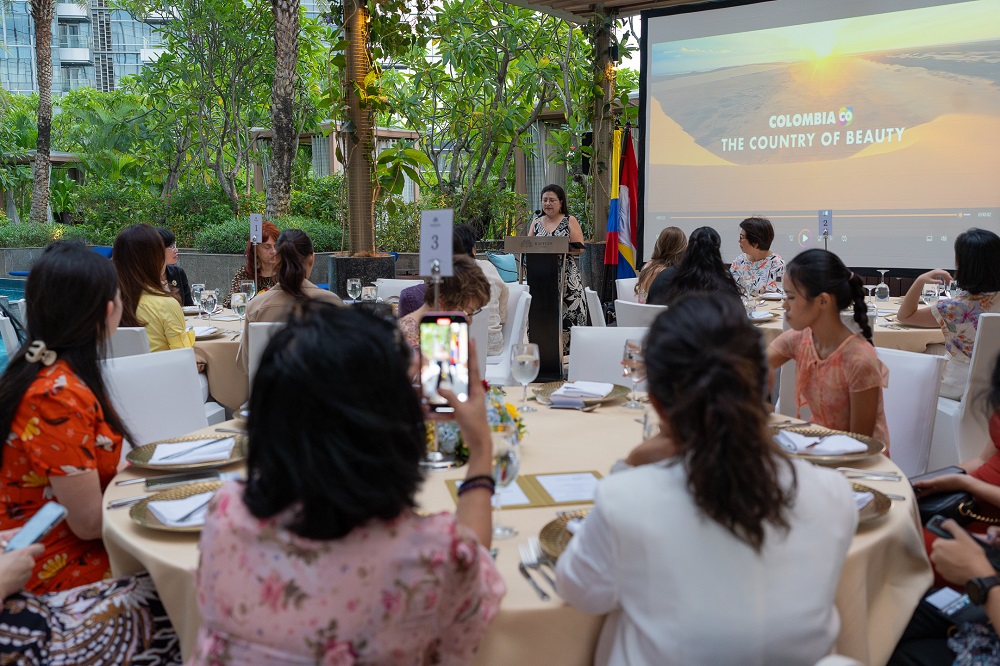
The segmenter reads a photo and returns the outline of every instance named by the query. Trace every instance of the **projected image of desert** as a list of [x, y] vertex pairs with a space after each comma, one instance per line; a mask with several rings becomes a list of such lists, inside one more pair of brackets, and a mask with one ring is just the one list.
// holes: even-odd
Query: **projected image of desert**
[[995, 180], [1000, 162], [1000, 3], [990, 0], [745, 33], [654, 45], [651, 50], [648, 89], [647, 209], [697, 210], [706, 204], [706, 184], [711, 184], [714, 210], [767, 210], [774, 207], [773, 183], [782, 183], [782, 207], [810, 209], [820, 200], [842, 208], [904, 208], [996, 205]]

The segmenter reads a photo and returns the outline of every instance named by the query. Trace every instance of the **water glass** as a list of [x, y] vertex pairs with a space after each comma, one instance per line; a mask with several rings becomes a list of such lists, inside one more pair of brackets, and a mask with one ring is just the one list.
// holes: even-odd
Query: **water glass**
[[881, 282], [875, 287], [875, 295], [878, 302], [885, 302], [889, 300], [890, 291], [889, 287], [885, 282], [885, 274], [890, 271], [887, 269], [878, 269], [878, 271], [881, 275]]
[[356, 301], [361, 295], [362, 290], [361, 285], [361, 280], [358, 278], [347, 278], [346, 287], [349, 298]]
[[202, 283], [196, 283], [191, 285], [192, 299], [195, 305], [199, 308], [198, 317], [201, 318], [202, 296], [206, 286]]
[[240, 291], [245, 294], [248, 301], [253, 299], [257, 292], [255, 282], [252, 280], [240, 280], [239, 285]]
[[511, 372], [514, 379], [521, 385], [523, 390], [521, 412], [533, 412], [537, 410], [527, 405], [527, 385], [536, 379], [539, 371], [540, 363], [540, 357], [538, 345], [534, 343], [527, 344], [516, 344], [512, 346], [511, 355]]
[[955, 298], [958, 291], [957, 281], [953, 280], [948, 283], [946, 294], [948, 298]]
[[231, 302], [231, 306], [234, 312], [240, 318], [241, 322], [245, 317], [247, 308], [248, 294], [241, 292], [232, 293]]
[[210, 323], [213, 314], [218, 303], [218, 289], [205, 289], [201, 295], [201, 301], [203, 306], [208, 314], [208, 319]]
[[636, 385], [645, 379], [645, 368], [641, 345], [641, 340], [630, 339], [626, 341], [624, 346], [622, 363], [623, 369], [623, 376], [629, 378], [632, 383], [632, 392], [631, 399], [627, 402], [622, 406], [630, 409], [643, 410], [644, 406], [636, 399]]
[[492, 443], [492, 473], [497, 490], [493, 497], [495, 512], [494, 516], [493, 539], [506, 539], [514, 536], [518, 533], [514, 528], [502, 525], [499, 519], [502, 506], [502, 497], [501, 489], [510, 486], [516, 478], [519, 470], [520, 456], [515, 424], [507, 423], [490, 426]]
[[922, 297], [925, 304], [931, 306], [935, 305], [939, 297], [939, 289], [940, 285], [935, 282], [933, 283], [924, 283], [922, 290]]

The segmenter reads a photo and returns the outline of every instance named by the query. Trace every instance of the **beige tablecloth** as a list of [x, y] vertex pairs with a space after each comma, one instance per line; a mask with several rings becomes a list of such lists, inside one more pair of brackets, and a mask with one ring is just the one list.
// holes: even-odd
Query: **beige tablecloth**
[[[239, 320], [231, 321], [223, 321], [214, 316], [211, 325], [230, 333], [213, 339], [195, 341], [195, 352], [197, 360], [206, 364], [206, 375], [209, 385], [209, 391], [214, 400], [235, 412], [249, 398], [249, 384], [247, 375], [237, 365], [236, 358], [241, 338], [236, 333], [242, 333], [243, 325]], [[195, 316], [186, 316], [188, 326], [206, 326], [210, 324], [207, 319], [199, 319]], [[226, 309], [218, 316], [228, 319], [235, 316], [232, 310]]]
[[[912, 493], [907, 483], [861, 481], [886, 492], [905, 495], [906, 501], [894, 502], [890, 514], [860, 529], [851, 547], [839, 587], [837, 601], [843, 627], [836, 649], [867, 664], [885, 664], [923, 592], [932, 583]], [[590, 663], [603, 618], [584, 615], [558, 600], [542, 602], [519, 574], [517, 544], [534, 535], [555, 516], [554, 508], [503, 509], [500, 519], [520, 531], [516, 539], [493, 542], [500, 551], [496, 562], [508, 588], [500, 612], [486, 635], [475, 663], [483, 665], [578, 665]], [[624, 456], [641, 439], [641, 425], [634, 421], [641, 413], [616, 406], [604, 406], [592, 413], [541, 409], [525, 416], [528, 433], [523, 448], [521, 473], [595, 470], [604, 475], [615, 460]], [[196, 536], [151, 531], [132, 523], [125, 508], [104, 512], [104, 537], [116, 575], [147, 569], [156, 583], [165, 607], [181, 637], [184, 653], [189, 655], [198, 626], [193, 577], [198, 557]], [[426, 511], [453, 510], [455, 505], [444, 481], [464, 478], [465, 469], [429, 473], [418, 501]], [[134, 486], [111, 485], [104, 496], [107, 500], [139, 494]], [[882, 456], [865, 465], [874, 469], [899, 471], [892, 462]], [[118, 478], [135, 477], [142, 471], [125, 470]]]
[[[894, 316], [899, 306], [898, 299], [892, 299], [888, 302], [878, 304], [879, 315], [877, 323], [873, 328], [873, 338], [875, 346], [880, 347], [922, 353], [931, 345], [940, 345], [944, 343], [944, 337], [940, 328], [922, 328], [901, 326], [895, 322]], [[758, 324], [767, 345], [782, 332], [784, 319], [781, 301], [767, 301], [765, 306], [758, 307], [759, 312], [771, 312], [776, 316], [772, 319]], [[894, 315], [891, 320], [885, 320], [884, 314]]]

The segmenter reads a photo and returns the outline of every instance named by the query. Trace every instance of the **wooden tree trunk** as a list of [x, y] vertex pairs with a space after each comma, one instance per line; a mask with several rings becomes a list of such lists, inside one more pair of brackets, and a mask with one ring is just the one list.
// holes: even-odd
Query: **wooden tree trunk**
[[[611, 63], [609, 53], [611, 38], [611, 29], [608, 24], [598, 30], [594, 40], [593, 84], [602, 91], [595, 98], [592, 113], [592, 124], [594, 156], [591, 161], [592, 186], [591, 193], [593, 231], [592, 242], [600, 242], [605, 238], [611, 193], [611, 167], [613, 135], [613, 117], [611, 109], [612, 91]], [[603, 11], [603, 4], [598, 4], [596, 13], [600, 15]]]
[[37, 137], [30, 216], [31, 222], [42, 223], [48, 222], [48, 206], [50, 191], [50, 165], [52, 108], [51, 103], [52, 75], [51, 40], [55, 6], [54, 0], [31, 0], [31, 12], [35, 27], [35, 43], [37, 78], [39, 93], [37, 120], [38, 133]]
[[349, 121], [353, 126], [353, 132], [348, 135], [346, 143], [346, 172], [348, 188], [348, 205], [350, 232], [350, 254], [373, 253], [375, 248], [373, 186], [372, 187], [374, 142], [371, 114], [357, 94], [356, 86], [363, 86], [370, 67], [368, 52], [368, 15], [366, 4], [357, 0], [345, 0], [344, 7], [347, 38], [349, 42], [347, 53], [347, 96]]
[[266, 215], [269, 219], [288, 214], [290, 205], [291, 171], [298, 145], [298, 129], [294, 119], [294, 105], [295, 83], [299, 41], [299, 0], [272, 0], [271, 4], [275, 25], [274, 29], [276, 62], [276, 67], [272, 85], [271, 112], [273, 132], [271, 165], [266, 198]]

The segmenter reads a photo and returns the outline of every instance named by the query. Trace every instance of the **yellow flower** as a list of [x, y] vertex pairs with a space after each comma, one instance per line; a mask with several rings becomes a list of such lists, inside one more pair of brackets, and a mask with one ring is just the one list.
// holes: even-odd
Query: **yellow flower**
[[29, 473], [22, 476], [23, 487], [32, 488], [43, 487], [48, 485], [48, 478], [39, 474], [34, 471], [30, 471]]
[[53, 577], [66, 566], [68, 559], [66, 553], [60, 553], [44, 563], [41, 570], [38, 575], [41, 579], [46, 580]]
[[20, 437], [21, 441], [27, 441], [31, 439], [36, 435], [40, 434], [41, 430], [39, 427], [40, 419], [37, 417], [32, 417], [27, 423]]
[[504, 403], [507, 411], [513, 420], [517, 421], [521, 418], [517, 409], [513, 404], [509, 403]]

